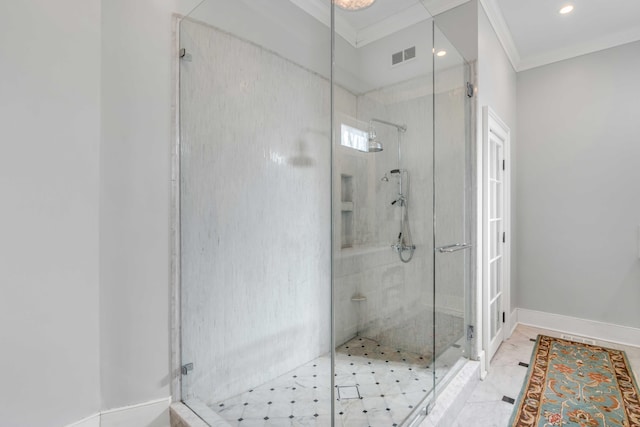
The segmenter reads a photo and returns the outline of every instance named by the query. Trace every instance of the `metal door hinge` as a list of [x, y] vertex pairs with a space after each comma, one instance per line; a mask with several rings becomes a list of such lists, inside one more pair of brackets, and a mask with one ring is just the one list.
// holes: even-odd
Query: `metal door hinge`
[[182, 375], [186, 375], [195, 368], [193, 363], [189, 363], [187, 364], [186, 364], [181, 367], [181, 371]]
[[474, 337], [474, 326], [472, 325], [468, 325], [467, 328], [467, 340], [472, 340]]
[[502, 238], [503, 243], [506, 243], [506, 232], [503, 232], [503, 240]]
[[191, 54], [186, 51], [186, 48], [180, 48], [179, 51], [179, 57], [184, 60], [188, 62], [191, 62], [192, 59]]
[[506, 170], [506, 160], [503, 159], [502, 165], [503, 171]]
[[467, 96], [471, 99], [474, 95], [474, 91], [475, 89], [473, 84], [469, 82], [466, 83]]
[[502, 314], [502, 322], [505, 323], [506, 323], [506, 314], [504, 311]]

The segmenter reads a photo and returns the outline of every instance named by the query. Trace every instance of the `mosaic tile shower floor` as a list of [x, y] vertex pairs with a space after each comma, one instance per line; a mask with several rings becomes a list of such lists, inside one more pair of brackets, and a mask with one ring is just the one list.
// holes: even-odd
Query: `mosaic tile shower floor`
[[[388, 427], [399, 426], [433, 387], [433, 371], [428, 357], [387, 347], [369, 339], [356, 337], [339, 348], [336, 353], [335, 385], [340, 387], [341, 400], [336, 393], [336, 425], [343, 427]], [[209, 406], [231, 425], [240, 427], [269, 426], [310, 426], [325, 427], [331, 425], [330, 356], [325, 355], [267, 383], [239, 395]], [[459, 353], [454, 345], [451, 352], [445, 353], [437, 360], [436, 377], [443, 375], [458, 358]], [[348, 392], [359, 394], [360, 398], [344, 398]]]

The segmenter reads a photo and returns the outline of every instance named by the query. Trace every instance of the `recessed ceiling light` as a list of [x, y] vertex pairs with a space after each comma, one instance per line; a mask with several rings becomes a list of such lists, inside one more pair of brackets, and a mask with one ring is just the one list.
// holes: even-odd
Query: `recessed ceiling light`
[[346, 10], [350, 11], [354, 11], [364, 9], [372, 5], [376, 0], [334, 0], [334, 4], [340, 8]]
[[563, 7], [559, 10], [560, 15], [561, 14], [567, 14], [573, 11], [574, 10], [574, 6], [572, 5], [567, 5]]
[[439, 57], [442, 57], [446, 55], [448, 53], [444, 50], [440, 50], [435, 54]]

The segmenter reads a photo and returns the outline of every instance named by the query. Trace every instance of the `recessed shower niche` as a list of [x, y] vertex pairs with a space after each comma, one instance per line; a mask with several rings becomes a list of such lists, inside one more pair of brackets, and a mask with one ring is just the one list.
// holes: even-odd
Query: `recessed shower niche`
[[352, 247], [354, 243], [354, 197], [353, 176], [344, 174], [341, 174], [340, 188], [341, 200], [340, 204], [341, 220], [341, 248], [343, 249]]
[[[421, 0], [376, 0], [369, 8], [349, 12], [327, 0], [307, 1], [206, 0], [180, 22], [180, 47], [186, 54], [180, 62], [180, 252], [182, 400], [208, 424], [218, 426], [332, 426], [409, 425], [433, 405], [439, 391], [470, 352], [467, 339], [471, 250], [450, 245], [470, 242], [469, 183], [473, 172], [469, 167], [469, 104], [465, 94], [468, 66], [441, 32]], [[391, 54], [414, 45], [412, 60], [392, 65]], [[432, 51], [447, 50], [447, 57], [434, 57]]]

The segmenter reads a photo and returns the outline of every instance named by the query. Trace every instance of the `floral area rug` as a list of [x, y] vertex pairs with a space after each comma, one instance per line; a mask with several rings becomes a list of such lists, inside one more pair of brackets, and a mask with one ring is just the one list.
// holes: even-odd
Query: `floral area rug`
[[528, 374], [519, 397], [510, 425], [514, 427], [549, 427], [553, 426], [580, 427], [640, 427], [640, 399], [639, 392], [624, 351], [616, 350], [539, 335], [532, 357]]

